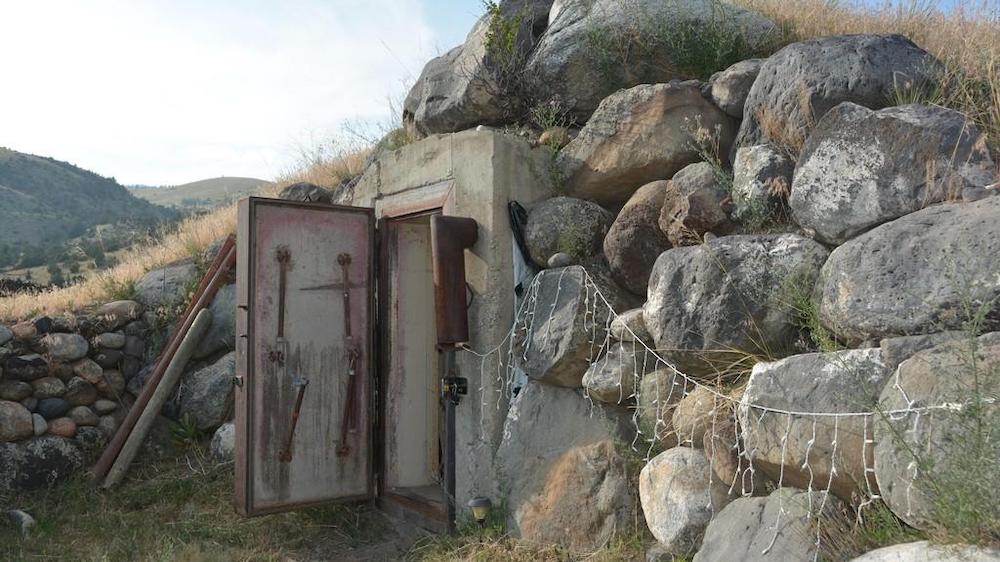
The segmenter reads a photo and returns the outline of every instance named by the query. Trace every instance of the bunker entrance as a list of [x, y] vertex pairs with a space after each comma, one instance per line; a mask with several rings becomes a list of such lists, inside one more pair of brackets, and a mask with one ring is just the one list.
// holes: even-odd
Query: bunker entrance
[[468, 340], [464, 250], [476, 241], [476, 223], [470, 219], [443, 216], [439, 209], [380, 221], [377, 229], [373, 209], [251, 198], [240, 202], [238, 233], [238, 349], [236, 431], [236, 501], [238, 512], [248, 516], [331, 502], [378, 498], [380, 505], [425, 527], [444, 531], [454, 519], [455, 406], [465, 387], [454, 378], [454, 346]]

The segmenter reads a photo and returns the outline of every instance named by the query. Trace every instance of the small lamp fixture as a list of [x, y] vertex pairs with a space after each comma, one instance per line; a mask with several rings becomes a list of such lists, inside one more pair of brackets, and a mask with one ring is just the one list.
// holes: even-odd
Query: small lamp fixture
[[471, 510], [474, 518], [481, 528], [484, 528], [492, 506], [492, 502], [488, 497], [478, 496], [468, 501], [467, 505]]

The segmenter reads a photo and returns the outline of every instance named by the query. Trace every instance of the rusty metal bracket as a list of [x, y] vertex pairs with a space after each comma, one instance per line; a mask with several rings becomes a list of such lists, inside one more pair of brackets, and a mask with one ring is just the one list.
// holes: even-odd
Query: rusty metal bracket
[[361, 351], [352, 337], [349, 271], [349, 267], [352, 261], [351, 255], [347, 253], [338, 254], [337, 262], [341, 266], [344, 310], [344, 338], [347, 350], [348, 372], [348, 382], [344, 401], [343, 416], [341, 424], [340, 441], [336, 451], [337, 456], [343, 457], [350, 453], [351, 448], [348, 442], [349, 436], [357, 432], [357, 417], [355, 396], [357, 392], [357, 366], [361, 356]]
[[293, 387], [297, 387], [297, 391], [296, 400], [293, 408], [289, 432], [283, 449], [279, 454], [279, 460], [283, 463], [289, 463], [292, 459], [292, 448], [296, 429], [304, 396], [305, 390], [309, 383], [307, 378], [296, 376], [293, 382]]

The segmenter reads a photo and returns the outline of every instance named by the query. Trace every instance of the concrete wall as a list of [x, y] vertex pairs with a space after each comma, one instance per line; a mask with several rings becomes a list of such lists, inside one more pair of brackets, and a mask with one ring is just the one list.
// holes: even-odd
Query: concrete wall
[[[533, 203], [551, 196], [550, 153], [546, 148], [531, 148], [523, 139], [489, 130], [471, 130], [453, 134], [433, 136], [395, 151], [381, 155], [356, 185], [352, 205], [375, 206], [377, 217], [395, 216], [437, 207], [443, 208], [445, 214], [474, 218], [479, 226], [479, 241], [466, 255], [466, 277], [475, 295], [470, 311], [470, 346], [479, 351], [493, 348], [505, 337], [513, 321], [513, 248], [507, 208], [508, 201], [515, 200], [530, 208]], [[457, 503], [462, 517], [467, 499], [484, 494], [498, 501], [494, 462], [508, 405], [506, 397], [498, 396], [496, 376], [498, 369], [496, 354], [484, 361], [470, 353], [460, 352], [456, 360], [459, 374], [469, 379], [469, 394], [457, 408]]]

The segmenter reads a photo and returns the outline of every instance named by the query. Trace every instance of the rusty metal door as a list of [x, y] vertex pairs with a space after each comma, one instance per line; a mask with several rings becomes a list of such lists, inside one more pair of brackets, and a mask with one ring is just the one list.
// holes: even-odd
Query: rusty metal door
[[251, 197], [240, 202], [238, 230], [238, 356], [236, 400], [236, 508], [241, 514], [249, 516], [332, 502], [370, 498], [373, 492], [372, 419], [374, 213], [372, 209], [300, 203]]

